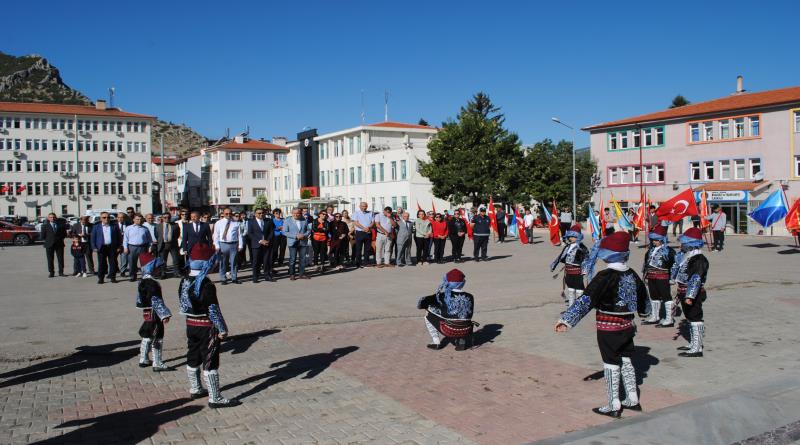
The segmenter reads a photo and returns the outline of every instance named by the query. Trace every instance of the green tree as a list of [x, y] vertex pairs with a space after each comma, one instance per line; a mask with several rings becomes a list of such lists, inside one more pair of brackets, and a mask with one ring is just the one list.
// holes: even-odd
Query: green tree
[[686, 99], [686, 98], [679, 94], [680, 95], [676, 95], [671, 104], [669, 108], [674, 108], [681, 107], [687, 105], [689, 105], [691, 102]]
[[418, 122], [418, 125], [429, 126], [429, 124], [424, 118], [420, 118]]
[[312, 198], [312, 194], [311, 190], [305, 189], [303, 190], [301, 190], [301, 199], [308, 199]]
[[480, 91], [461, 109], [455, 121], [451, 120], [443, 123], [442, 128], [428, 145], [430, 161], [426, 162], [420, 161], [422, 175], [430, 179], [433, 186], [432, 191], [435, 196], [453, 203], [470, 202], [476, 206], [489, 201], [490, 197], [497, 201], [508, 203], [519, 202], [530, 197], [524, 193], [525, 175], [520, 167], [523, 163], [524, 157], [518, 136], [504, 128], [504, 118], [499, 108], [493, 105], [488, 95]]
[[[546, 139], [532, 146], [525, 158], [523, 169], [528, 177], [526, 192], [540, 202], [546, 203], [549, 207], [554, 199], [560, 209], [572, 207], [572, 142], [562, 140], [555, 145], [550, 139]], [[575, 159], [576, 175], [576, 200], [579, 215], [585, 215], [584, 203], [589, 200], [599, 185], [599, 177], [597, 173], [597, 164], [587, 155], [577, 155]]]
[[259, 194], [256, 198], [254, 204], [254, 209], [261, 208], [267, 211], [271, 210], [270, 205], [265, 194]]

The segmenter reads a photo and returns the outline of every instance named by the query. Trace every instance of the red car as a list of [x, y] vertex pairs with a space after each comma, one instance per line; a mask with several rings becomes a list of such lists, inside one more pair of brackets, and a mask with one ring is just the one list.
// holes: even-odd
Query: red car
[[30, 244], [39, 239], [39, 233], [33, 228], [19, 226], [0, 221], [0, 242], [5, 243], [12, 243], [16, 245], [22, 246]]

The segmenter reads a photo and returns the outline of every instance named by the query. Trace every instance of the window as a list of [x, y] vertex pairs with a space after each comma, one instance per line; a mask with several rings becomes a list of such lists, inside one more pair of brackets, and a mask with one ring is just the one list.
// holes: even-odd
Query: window
[[335, 169], [334, 182], [336, 186], [340, 185], [340, 173], [338, 169], [336, 171]]
[[611, 170], [610, 168], [609, 181], [609, 185], [614, 185], [619, 183], [619, 170], [616, 168], [612, 168]]
[[320, 172], [320, 184], [321, 186], [325, 186], [325, 172], [323, 171], [324, 172]]
[[632, 183], [636, 184], [642, 182], [641, 174], [639, 166], [635, 166], [631, 168], [633, 173], [633, 176]]
[[237, 161], [241, 160], [241, 152], [237, 151], [226, 151], [226, 160], [229, 161]]
[[354, 138], [350, 138], [348, 139], [349, 147], [349, 154], [352, 155], [354, 154]]
[[722, 160], [719, 162], [720, 174], [720, 179], [723, 180], [727, 180], [731, 179], [731, 161], [729, 160]]
[[706, 161], [703, 163], [704, 167], [704, 179], [708, 181], [713, 180], [714, 180], [715, 176], [714, 162], [712, 161]]
[[617, 150], [617, 140], [616, 133], [610, 133], [608, 134], [609, 140], [609, 150]]
[[624, 167], [620, 168], [620, 174], [619, 176], [620, 180], [620, 184], [626, 184], [630, 182], [629, 171], [628, 167]]
[[385, 180], [384, 173], [384, 163], [379, 163], [379, 177], [381, 182], [383, 182]]
[[734, 162], [735, 175], [735, 179], [739, 180], [740, 179], [745, 179], [745, 160], [743, 159], [735, 159]]
[[706, 141], [713, 141], [714, 139], [714, 134], [713, 121], [703, 122], [703, 140]]
[[699, 142], [700, 140], [700, 131], [699, 124], [695, 123], [690, 125], [690, 142]]
[[376, 172], [376, 166], [375, 164], [371, 164], [370, 167], [370, 176], [371, 182], [376, 182], [377, 177]]
[[359, 166], [357, 168], [357, 183], [360, 184], [362, 183], [362, 168], [363, 167]]
[[227, 188], [227, 196], [228, 198], [237, 197], [241, 197], [242, 195], [242, 189], [240, 188]]
[[234, 179], [236, 180], [241, 179], [241, 170], [226, 170], [226, 179]]
[[794, 112], [794, 132], [796, 132], [800, 133], [800, 110]]
[[349, 170], [350, 184], [355, 184], [355, 169], [354, 167], [350, 167]]
[[761, 170], [761, 162], [760, 158], [751, 158], [750, 161], [750, 179], [755, 179], [757, 174], [762, 171]]
[[[396, 161], [392, 161], [391, 164], [391, 180], [397, 180], [397, 163]], [[392, 206], [395, 207], [397, 206]]]
[[628, 146], [628, 135], [627, 131], [620, 133], [620, 148], [624, 149], [629, 147]]
[[752, 137], [756, 137], [760, 136], [760, 121], [759, 116], [751, 116], [750, 118], [749, 116], [750, 128], [750, 136]]
[[264, 170], [255, 170], [253, 171], [252, 172], [252, 179], [262, 180], [266, 179], [266, 171]]
[[266, 189], [264, 188], [253, 188], [252, 191], [252, 195], [255, 197], [257, 197], [261, 195], [265, 195], [266, 191]]
[[[400, 179], [403, 180], [407, 179], [407, 161], [405, 160], [401, 160], [400, 163]], [[405, 209], [405, 206], [402, 207]]]
[[[796, 176], [800, 176], [800, 155], [796, 155], [795, 157], [794, 155], [794, 175]], [[796, 115], [797, 117], [797, 112]]]
[[391, 198], [392, 208], [395, 209], [397, 208], [398, 201], [396, 196], [392, 196]]
[[264, 152], [252, 152], [251, 155], [251, 160], [254, 161], [265, 161], [266, 159], [266, 153]]
[[405, 210], [407, 210], [407, 196], [401, 196], [401, 207]]
[[700, 163], [698, 162], [691, 162], [690, 165], [690, 177], [692, 181], [699, 181], [701, 177], [700, 170]]
[[720, 139], [724, 140], [726, 139], [730, 139], [730, 121], [728, 120], [720, 120], [719, 122], [720, 134]]
[[653, 136], [653, 130], [649, 128], [643, 130], [644, 136], [644, 142], [643, 147], [648, 147], [653, 145], [653, 139], [652, 134]]
[[735, 138], [740, 138], [745, 137], [745, 127], [744, 118], [735, 118]]

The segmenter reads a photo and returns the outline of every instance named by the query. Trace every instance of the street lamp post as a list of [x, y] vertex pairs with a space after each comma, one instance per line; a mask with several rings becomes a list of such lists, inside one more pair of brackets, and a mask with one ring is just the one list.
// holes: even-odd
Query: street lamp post
[[575, 128], [563, 122], [557, 117], [553, 117], [552, 121], [556, 123], [564, 126], [568, 128], [572, 131], [572, 199], [573, 221], [577, 221], [576, 185], [576, 170], [575, 147]]

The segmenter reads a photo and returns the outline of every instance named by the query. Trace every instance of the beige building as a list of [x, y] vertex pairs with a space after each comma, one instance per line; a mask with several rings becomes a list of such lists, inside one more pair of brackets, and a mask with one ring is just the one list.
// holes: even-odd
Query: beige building
[[104, 100], [98, 100], [96, 106], [0, 102], [0, 214], [27, 216], [31, 218], [53, 212], [57, 214], [81, 214], [92, 209], [124, 209], [130, 206], [143, 213], [152, 211], [150, 167], [151, 169], [151, 128], [155, 117], [126, 112], [116, 108], [107, 108]]

